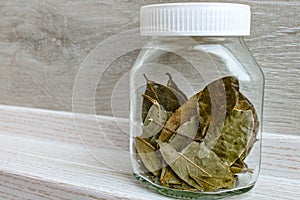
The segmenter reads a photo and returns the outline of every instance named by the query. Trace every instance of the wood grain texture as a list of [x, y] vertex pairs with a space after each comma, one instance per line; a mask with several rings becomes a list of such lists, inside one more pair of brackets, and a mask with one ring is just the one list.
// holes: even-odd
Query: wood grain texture
[[[101, 126], [102, 130], [97, 126], [91, 127], [96, 116], [84, 115], [80, 114], [75, 116], [71, 113], [48, 111], [34, 109], [0, 106], [0, 199], [23, 200], [27, 199], [70, 200], [121, 199], [169, 199], [146, 189], [135, 180], [131, 173], [131, 167], [129, 162], [128, 143], [128, 136], [122, 131], [128, 127], [128, 121], [124, 119], [118, 119], [100, 116], [96, 117]], [[250, 193], [226, 199], [235, 200], [249, 200], [253, 199], [262, 200], [266, 198], [273, 200], [294, 200], [300, 198], [300, 158], [298, 154], [300, 150], [300, 137], [265, 133], [263, 143], [262, 172], [256, 187]], [[125, 171], [120, 171], [108, 167], [107, 163], [95, 159], [93, 153], [111, 156], [110, 164], [116, 164]], [[97, 142], [109, 139], [111, 141], [115, 140], [119, 138], [118, 145], [114, 145], [103, 142]], [[119, 156], [120, 148], [127, 152], [125, 156]], [[83, 127], [86, 131], [78, 133], [77, 127]]]
[[[42, 1], [36, 0], [21, 1], [11, 0], [1, 0], [0, 5], [0, 103], [3, 104], [68, 111], [72, 111], [72, 91], [75, 78], [81, 64], [89, 53], [101, 42], [110, 37], [121, 32], [138, 27], [139, 23], [139, 7], [145, 4], [156, 3], [179, 2], [175, 0], [130, 0], [126, 1], [116, 0], [86, 0], [70, 1], [46, 0]], [[230, 1], [251, 4], [253, 13], [252, 36], [246, 39], [255, 57], [265, 73], [266, 79], [264, 130], [268, 132], [299, 135], [300, 103], [299, 104], [300, 94], [298, 87], [300, 83], [300, 2], [296, 0], [234, 0]], [[104, 115], [114, 115], [120, 117], [128, 117], [128, 77], [126, 73], [132, 65], [139, 51], [137, 50], [120, 57], [111, 64], [99, 81], [95, 95], [96, 113]], [[119, 46], [109, 46], [106, 51], [113, 52]], [[95, 62], [95, 67], [103, 68], [107, 66]], [[114, 90], [117, 86], [118, 95]], [[229, 2], [223, 0], [219, 2]], [[183, 2], [188, 0], [179, 0]]]

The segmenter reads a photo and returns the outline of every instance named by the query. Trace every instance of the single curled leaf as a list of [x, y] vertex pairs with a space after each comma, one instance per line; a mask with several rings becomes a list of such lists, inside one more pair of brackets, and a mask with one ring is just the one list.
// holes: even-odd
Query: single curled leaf
[[156, 176], [158, 176], [160, 175], [161, 163], [157, 157], [155, 150], [155, 148], [149, 143], [145, 140], [140, 137], [135, 137], [135, 145], [137, 152], [146, 168], [152, 173]]

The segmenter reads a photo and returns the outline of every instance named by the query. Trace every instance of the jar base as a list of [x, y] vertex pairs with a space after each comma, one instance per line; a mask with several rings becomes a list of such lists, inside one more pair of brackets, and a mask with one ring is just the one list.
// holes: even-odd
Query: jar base
[[237, 188], [229, 190], [223, 190], [216, 192], [213, 193], [209, 192], [195, 192], [179, 190], [164, 187], [157, 184], [151, 182], [151, 181], [144, 177], [140, 175], [136, 174], [134, 174], [135, 178], [140, 182], [153, 191], [161, 194], [167, 196], [179, 199], [183, 199], [204, 200], [209, 200], [224, 199], [222, 198], [238, 195], [245, 193], [249, 191], [254, 187], [255, 183], [253, 183], [247, 186], [241, 188]]

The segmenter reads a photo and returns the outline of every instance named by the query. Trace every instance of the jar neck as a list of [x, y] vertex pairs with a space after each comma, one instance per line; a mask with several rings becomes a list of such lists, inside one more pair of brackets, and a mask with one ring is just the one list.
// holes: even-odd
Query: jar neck
[[149, 39], [152, 44], [169, 45], [184, 45], [203, 44], [209, 44], [226, 43], [230, 42], [232, 43], [239, 42], [243, 42], [245, 37], [241, 36], [153, 36], [149, 38]]

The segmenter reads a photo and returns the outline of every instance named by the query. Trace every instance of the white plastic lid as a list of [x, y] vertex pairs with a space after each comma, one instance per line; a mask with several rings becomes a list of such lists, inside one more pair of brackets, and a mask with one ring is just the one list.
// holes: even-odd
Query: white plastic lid
[[249, 5], [228, 3], [172, 3], [168, 4], [155, 4], [141, 7], [141, 35], [150, 36], [224, 36], [243, 36], [250, 35], [251, 12]]

